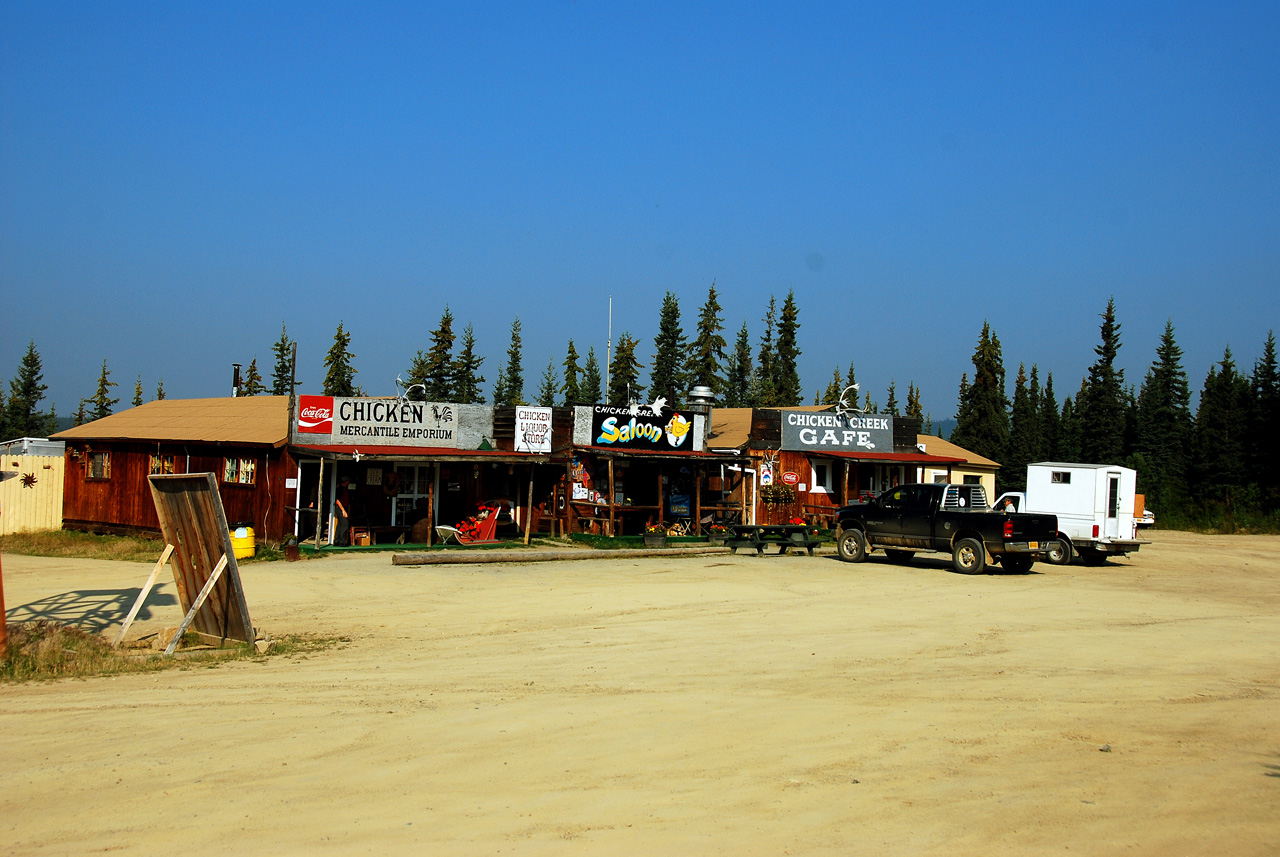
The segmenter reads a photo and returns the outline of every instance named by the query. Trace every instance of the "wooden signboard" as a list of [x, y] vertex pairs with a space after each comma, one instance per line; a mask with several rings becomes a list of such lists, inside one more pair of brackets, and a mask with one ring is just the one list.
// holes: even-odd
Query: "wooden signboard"
[[171, 559], [179, 600], [192, 628], [203, 638], [216, 644], [231, 640], [253, 643], [254, 635], [215, 475], [211, 473], [151, 475], [149, 481], [164, 540], [173, 547]]

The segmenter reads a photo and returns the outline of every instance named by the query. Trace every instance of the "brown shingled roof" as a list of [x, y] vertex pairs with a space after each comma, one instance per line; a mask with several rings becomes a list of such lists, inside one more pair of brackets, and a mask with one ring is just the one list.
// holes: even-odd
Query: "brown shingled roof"
[[289, 396], [254, 396], [237, 398], [177, 399], [157, 400], [53, 435], [52, 439], [67, 441], [84, 440], [126, 440], [168, 442], [240, 443], [278, 447], [287, 443], [289, 436]]
[[917, 437], [917, 444], [923, 446], [926, 454], [960, 458], [969, 464], [997, 469], [1001, 467], [999, 463], [967, 450], [937, 436], [920, 434]]

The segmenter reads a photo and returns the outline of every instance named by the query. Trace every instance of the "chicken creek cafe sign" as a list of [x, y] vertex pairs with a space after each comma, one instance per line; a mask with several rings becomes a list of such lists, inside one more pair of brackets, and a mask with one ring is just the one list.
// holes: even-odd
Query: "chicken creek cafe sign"
[[892, 416], [854, 413], [841, 415], [830, 412], [808, 412], [783, 410], [782, 415], [782, 449], [796, 451], [893, 452]]
[[610, 407], [596, 405], [592, 411], [592, 436], [594, 445], [621, 448], [666, 451], [691, 449], [693, 422], [690, 416], [658, 406], [642, 405], [631, 408]]
[[298, 401], [296, 429], [300, 442], [344, 444], [437, 447], [457, 448], [457, 410], [453, 404], [409, 401], [394, 399], [349, 398], [311, 395], [300, 395]]

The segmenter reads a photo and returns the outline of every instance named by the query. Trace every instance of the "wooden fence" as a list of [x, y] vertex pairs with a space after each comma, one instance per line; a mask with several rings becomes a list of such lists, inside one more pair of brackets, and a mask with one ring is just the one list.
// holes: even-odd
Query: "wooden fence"
[[0, 535], [28, 531], [61, 529], [63, 516], [64, 460], [62, 456], [4, 455], [0, 460], [0, 468], [7, 472], [15, 472], [19, 475], [0, 482]]

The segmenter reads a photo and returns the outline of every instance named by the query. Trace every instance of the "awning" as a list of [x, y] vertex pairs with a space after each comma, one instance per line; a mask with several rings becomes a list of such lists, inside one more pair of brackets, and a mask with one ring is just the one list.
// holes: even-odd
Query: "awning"
[[291, 449], [314, 454], [319, 457], [334, 460], [424, 461], [449, 462], [471, 462], [482, 461], [498, 463], [547, 463], [551, 457], [547, 454], [523, 453], [501, 450], [466, 450], [453, 448], [371, 445], [361, 446], [353, 445], [294, 445]]
[[742, 462], [742, 456], [696, 451], [666, 451], [600, 446], [576, 446], [556, 451], [555, 456], [557, 460], [564, 460], [574, 454], [583, 453], [605, 457], [650, 460], [668, 460], [691, 461], [702, 463], [725, 462]]
[[932, 455], [921, 453], [883, 453], [835, 450], [814, 450], [804, 450], [804, 453], [813, 457], [832, 458], [838, 458], [850, 460], [865, 461], [869, 463], [882, 463], [887, 462], [913, 464], [963, 464], [967, 461], [962, 458]]

